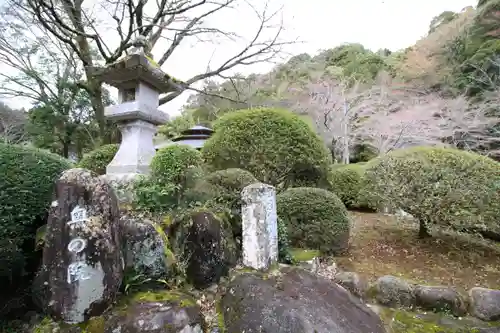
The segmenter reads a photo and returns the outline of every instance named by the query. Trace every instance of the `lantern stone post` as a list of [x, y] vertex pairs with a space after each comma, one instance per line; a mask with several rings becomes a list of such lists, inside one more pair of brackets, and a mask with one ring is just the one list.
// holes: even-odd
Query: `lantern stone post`
[[168, 119], [168, 115], [158, 109], [160, 94], [180, 90], [180, 85], [175, 80], [161, 70], [147, 54], [147, 42], [143, 37], [134, 42], [135, 49], [130, 54], [103, 68], [94, 68], [94, 73], [101, 81], [117, 88], [119, 92], [118, 104], [106, 107], [104, 114], [106, 118], [117, 122], [122, 138], [120, 146], [115, 156], [106, 169], [106, 176], [110, 179], [129, 178], [139, 174], [150, 174], [150, 163], [155, 153], [155, 148], [153, 141], [157, 126], [166, 123]]

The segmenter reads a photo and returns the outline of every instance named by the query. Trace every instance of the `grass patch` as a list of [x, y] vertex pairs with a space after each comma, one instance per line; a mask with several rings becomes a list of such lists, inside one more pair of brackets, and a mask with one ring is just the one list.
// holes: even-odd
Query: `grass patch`
[[291, 255], [295, 261], [300, 262], [308, 261], [320, 256], [320, 252], [317, 250], [303, 249], [297, 248], [293, 248], [289, 251]]
[[346, 256], [336, 258], [336, 262], [342, 269], [357, 272], [372, 281], [381, 276], [386, 275], [399, 276], [419, 284], [455, 286], [462, 291], [478, 286], [495, 289], [500, 289], [500, 244], [474, 236], [447, 232], [434, 232], [432, 239], [417, 239], [418, 225], [414, 222], [380, 214], [351, 212], [353, 222], [350, 251]]

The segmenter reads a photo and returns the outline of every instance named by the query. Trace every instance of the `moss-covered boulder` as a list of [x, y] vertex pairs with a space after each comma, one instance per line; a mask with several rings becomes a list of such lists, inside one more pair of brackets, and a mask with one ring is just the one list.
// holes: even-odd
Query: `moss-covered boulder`
[[350, 228], [350, 221], [348, 217], [348, 213], [345, 206], [335, 194], [326, 190], [315, 188], [291, 188], [277, 195], [277, 212], [279, 217], [284, 221], [287, 228], [290, 242], [293, 247], [317, 249], [326, 254], [343, 252], [347, 249], [349, 240]]
[[214, 212], [203, 210], [198, 210], [172, 220], [174, 221], [167, 226], [167, 232], [179, 267], [185, 269], [186, 279], [195, 287], [201, 289], [219, 281], [221, 277], [227, 275], [230, 268], [236, 264], [238, 252], [232, 233], [230, 224], [226, 216], [217, 216]]
[[100, 316], [91, 318], [84, 323], [74, 325], [55, 322], [49, 318], [44, 319], [32, 328], [31, 333], [114, 333], [118, 332], [127, 333], [201, 333], [205, 332], [206, 326], [201, 310], [192, 296], [184, 292], [172, 290], [153, 290], [137, 293], [127, 296], [107, 312]]
[[175, 263], [175, 258], [172, 252], [168, 238], [160, 225], [147, 217], [134, 212], [128, 212], [120, 216], [120, 224], [123, 250], [126, 270], [135, 272], [137, 274], [141, 274], [148, 278], [163, 278], [172, 273], [173, 267]]

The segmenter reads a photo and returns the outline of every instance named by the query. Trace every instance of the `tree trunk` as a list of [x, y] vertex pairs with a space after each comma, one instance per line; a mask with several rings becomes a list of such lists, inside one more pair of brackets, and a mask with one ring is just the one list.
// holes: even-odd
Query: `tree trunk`
[[107, 128], [107, 124], [106, 120], [104, 116], [104, 106], [102, 98], [103, 98], [101, 85], [95, 78], [89, 77], [88, 82], [90, 93], [90, 99], [92, 106], [94, 110], [99, 129], [99, 134], [103, 144], [110, 143], [111, 139], [108, 133]]
[[431, 237], [431, 235], [429, 229], [427, 225], [424, 221], [420, 220], [419, 223], [419, 232], [418, 237], [422, 239]]

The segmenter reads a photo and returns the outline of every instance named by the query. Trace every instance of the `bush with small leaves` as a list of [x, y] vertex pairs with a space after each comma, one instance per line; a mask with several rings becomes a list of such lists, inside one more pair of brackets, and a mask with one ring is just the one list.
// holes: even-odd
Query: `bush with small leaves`
[[187, 174], [191, 168], [201, 166], [201, 156], [199, 151], [187, 145], [181, 144], [176, 144], [168, 146], [157, 151], [151, 163], [151, 176], [164, 182], [173, 183], [183, 183]]
[[181, 206], [190, 205], [184, 200], [186, 191], [196, 183], [203, 173], [201, 169], [201, 156], [199, 151], [187, 145], [181, 145], [180, 144], [166, 147], [158, 150], [151, 163], [151, 175], [147, 177], [143, 177], [138, 180], [135, 185], [136, 196], [137, 200], [136, 204], [138, 209], [158, 212], [170, 210]]
[[119, 146], [118, 144], [108, 144], [100, 147], [90, 152], [84, 156], [78, 164], [78, 167], [90, 170], [100, 175], [106, 174], [106, 168], [108, 164], [112, 161], [118, 150]]
[[278, 262], [286, 264], [290, 264], [294, 263], [294, 260], [290, 250], [290, 245], [287, 228], [285, 223], [282, 218], [278, 218], [277, 222], [278, 236]]
[[237, 168], [231, 168], [229, 169], [216, 171], [208, 174], [203, 178], [203, 183], [199, 186], [204, 188], [198, 190], [198, 192], [205, 191], [210, 195], [214, 202], [213, 203], [218, 206], [220, 205], [225, 209], [229, 210], [231, 216], [230, 220], [233, 228], [233, 233], [236, 238], [240, 238], [242, 233], [241, 216], [241, 210], [242, 202], [241, 193], [243, 188], [259, 181], [248, 171]]
[[349, 164], [345, 165], [333, 165], [329, 173], [328, 179], [331, 191], [337, 195], [346, 206], [348, 208], [355, 208], [358, 203], [358, 199], [362, 184], [362, 179], [364, 171], [363, 166], [355, 164]]
[[43, 150], [14, 145], [0, 144], [0, 204], [0, 278], [14, 281], [25, 272], [25, 264], [33, 254], [37, 229], [45, 223], [46, 215], [52, 199], [54, 182], [64, 170], [71, 168], [71, 162], [59, 156]]
[[336, 253], [340, 253], [346, 250], [348, 246], [350, 229], [350, 222], [347, 210], [345, 206], [342, 202], [335, 194], [323, 189], [302, 187], [289, 189], [277, 195], [277, 209], [278, 215], [286, 224], [289, 239], [292, 246], [303, 248], [316, 249], [326, 254]]
[[338, 196], [346, 206], [347, 208], [366, 211], [373, 211], [376, 207], [369, 201], [369, 197], [366, 196], [364, 190], [365, 183], [364, 174], [366, 163], [362, 162], [354, 164], [336, 164], [332, 165], [330, 171], [328, 179], [329, 180], [330, 190]]
[[499, 232], [500, 228], [500, 163], [481, 155], [456, 149], [433, 147], [416, 147], [412, 148], [397, 150], [370, 162], [365, 173], [367, 193], [382, 206], [402, 209], [417, 218], [420, 222], [420, 236], [428, 236], [430, 225], [460, 229], [469, 228]]
[[241, 110], [222, 115], [215, 123], [214, 128], [215, 132], [205, 144], [202, 150], [203, 157], [210, 169], [215, 171], [231, 168], [242, 168], [251, 172], [259, 181], [283, 188], [299, 184], [303, 185], [316, 186], [326, 182], [327, 173], [331, 157], [318, 135], [298, 116], [286, 110], [265, 108]]

